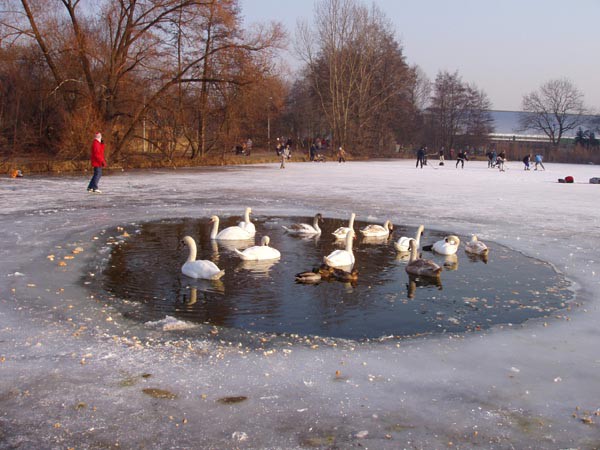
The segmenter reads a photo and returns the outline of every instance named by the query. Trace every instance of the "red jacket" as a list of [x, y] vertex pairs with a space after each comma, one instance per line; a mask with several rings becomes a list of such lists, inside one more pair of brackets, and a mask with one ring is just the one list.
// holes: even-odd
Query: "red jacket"
[[105, 144], [100, 142], [96, 139], [94, 139], [91, 150], [91, 161], [92, 167], [102, 167], [106, 166], [106, 164], [104, 156]]

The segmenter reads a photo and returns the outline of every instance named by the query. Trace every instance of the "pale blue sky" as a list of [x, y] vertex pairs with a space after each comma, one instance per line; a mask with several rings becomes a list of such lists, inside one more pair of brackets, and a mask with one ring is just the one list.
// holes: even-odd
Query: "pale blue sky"
[[[409, 64], [418, 64], [433, 81], [439, 70], [458, 71], [464, 81], [473, 82], [487, 93], [496, 110], [520, 110], [522, 95], [537, 89], [546, 80], [567, 77], [583, 93], [586, 105], [598, 113], [600, 106], [600, 38], [597, 24], [600, 19], [600, 0], [364, 0], [364, 4], [376, 3], [394, 25], [397, 37], [402, 44]], [[314, 4], [313, 0], [240, 0], [246, 24], [276, 20], [282, 22], [293, 39], [298, 18], [312, 20]]]

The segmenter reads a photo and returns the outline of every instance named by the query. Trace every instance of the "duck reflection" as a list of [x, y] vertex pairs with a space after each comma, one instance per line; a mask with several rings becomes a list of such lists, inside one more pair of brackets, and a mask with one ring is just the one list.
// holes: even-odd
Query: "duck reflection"
[[408, 298], [412, 299], [415, 297], [416, 289], [419, 287], [424, 287], [435, 286], [439, 290], [443, 289], [442, 285], [441, 278], [426, 278], [417, 277], [413, 275], [409, 275], [409, 281], [407, 285]]

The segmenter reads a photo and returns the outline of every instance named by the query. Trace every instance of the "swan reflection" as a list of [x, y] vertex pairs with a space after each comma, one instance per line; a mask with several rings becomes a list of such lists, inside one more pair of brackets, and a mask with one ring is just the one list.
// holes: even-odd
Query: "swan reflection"
[[385, 235], [387, 236], [364, 236], [360, 239], [361, 244], [370, 245], [380, 245], [387, 244], [388, 242], [389, 236]]
[[448, 271], [453, 271], [457, 270], [459, 266], [459, 262], [457, 254], [454, 254], [450, 255], [445, 255], [443, 264], [444, 268]]
[[408, 262], [410, 258], [410, 252], [406, 251], [397, 252], [397, 253], [394, 260], [404, 262]]
[[191, 306], [195, 304], [200, 300], [207, 300], [209, 294], [221, 294], [221, 295], [225, 293], [225, 286], [221, 280], [210, 281], [206, 280], [199, 280], [194, 286], [190, 286], [189, 295], [183, 295], [183, 301], [187, 306]]
[[467, 256], [471, 262], [482, 262], [485, 264], [489, 263], [488, 262], [488, 254], [479, 255], [468, 253], [467, 252]]
[[235, 252], [235, 250], [243, 250], [250, 247], [255, 245], [254, 238], [244, 240], [213, 240], [211, 244], [214, 254], [215, 250], [218, 254], [219, 249], [223, 249], [231, 252]]
[[238, 269], [246, 270], [252, 273], [257, 275], [268, 276], [270, 270], [273, 266], [279, 262], [279, 258], [274, 260], [242, 260], [238, 266]]
[[443, 290], [441, 279], [439, 278], [423, 278], [409, 275], [409, 281], [407, 285], [408, 298], [414, 299], [417, 287], [424, 287], [435, 286], [439, 290]]

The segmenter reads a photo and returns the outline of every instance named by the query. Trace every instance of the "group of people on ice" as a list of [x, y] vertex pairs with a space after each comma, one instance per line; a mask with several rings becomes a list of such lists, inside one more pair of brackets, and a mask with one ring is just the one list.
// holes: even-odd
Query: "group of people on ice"
[[[504, 163], [506, 159], [505, 151], [500, 152], [497, 156], [495, 150], [493, 150], [487, 153], [488, 159], [488, 167], [492, 168], [497, 167], [502, 171], [504, 171]], [[543, 164], [543, 156], [539, 153], [535, 155], [534, 162], [535, 163], [534, 170], [538, 170], [538, 165], [542, 170], [546, 170]], [[530, 170], [531, 162], [531, 156], [532, 155], [528, 154], [523, 157], [522, 161], [524, 165], [524, 170]]]
[[[534, 170], [538, 170], [538, 166], [539, 166], [544, 170], [546, 169], [545, 168], [543, 164], [543, 158], [541, 154], [537, 154], [535, 155], [534, 164]], [[524, 166], [524, 170], [530, 170], [531, 156], [532, 155], [528, 154], [522, 159]]]
[[[430, 156], [439, 156], [439, 165], [441, 166], [445, 165], [445, 149], [442, 147], [438, 153], [434, 153], [428, 154], [427, 151], [429, 149], [424, 145], [419, 148], [417, 155], [416, 168], [423, 168], [424, 165], [427, 165], [427, 158]], [[464, 162], [469, 160], [467, 152], [465, 150], [461, 150], [456, 157], [456, 168], [461, 163], [461, 168], [464, 168]], [[450, 149], [450, 159], [454, 159], [454, 149]]]
[[[439, 155], [439, 165], [441, 166], [445, 165], [445, 151], [443, 147], [439, 152], [439, 154], [433, 153], [427, 153], [428, 147], [424, 145], [419, 148], [417, 152], [416, 168], [423, 168], [424, 165], [427, 165], [427, 159], [431, 156]], [[491, 150], [486, 153], [488, 160], [488, 168], [498, 168], [501, 172], [505, 171], [506, 153], [503, 151], [497, 154], [495, 150]], [[456, 169], [460, 165], [462, 170], [464, 168], [464, 163], [469, 160], [468, 152], [465, 149], [458, 152], [456, 159]], [[540, 154], [536, 154], [534, 160], [535, 165], [533, 170], [538, 170], [538, 165], [542, 170], [546, 170], [543, 164], [543, 156]], [[524, 170], [530, 170], [531, 162], [531, 155], [529, 154], [522, 159], [524, 166]], [[452, 148], [449, 153], [450, 159], [454, 159], [454, 151]]]

